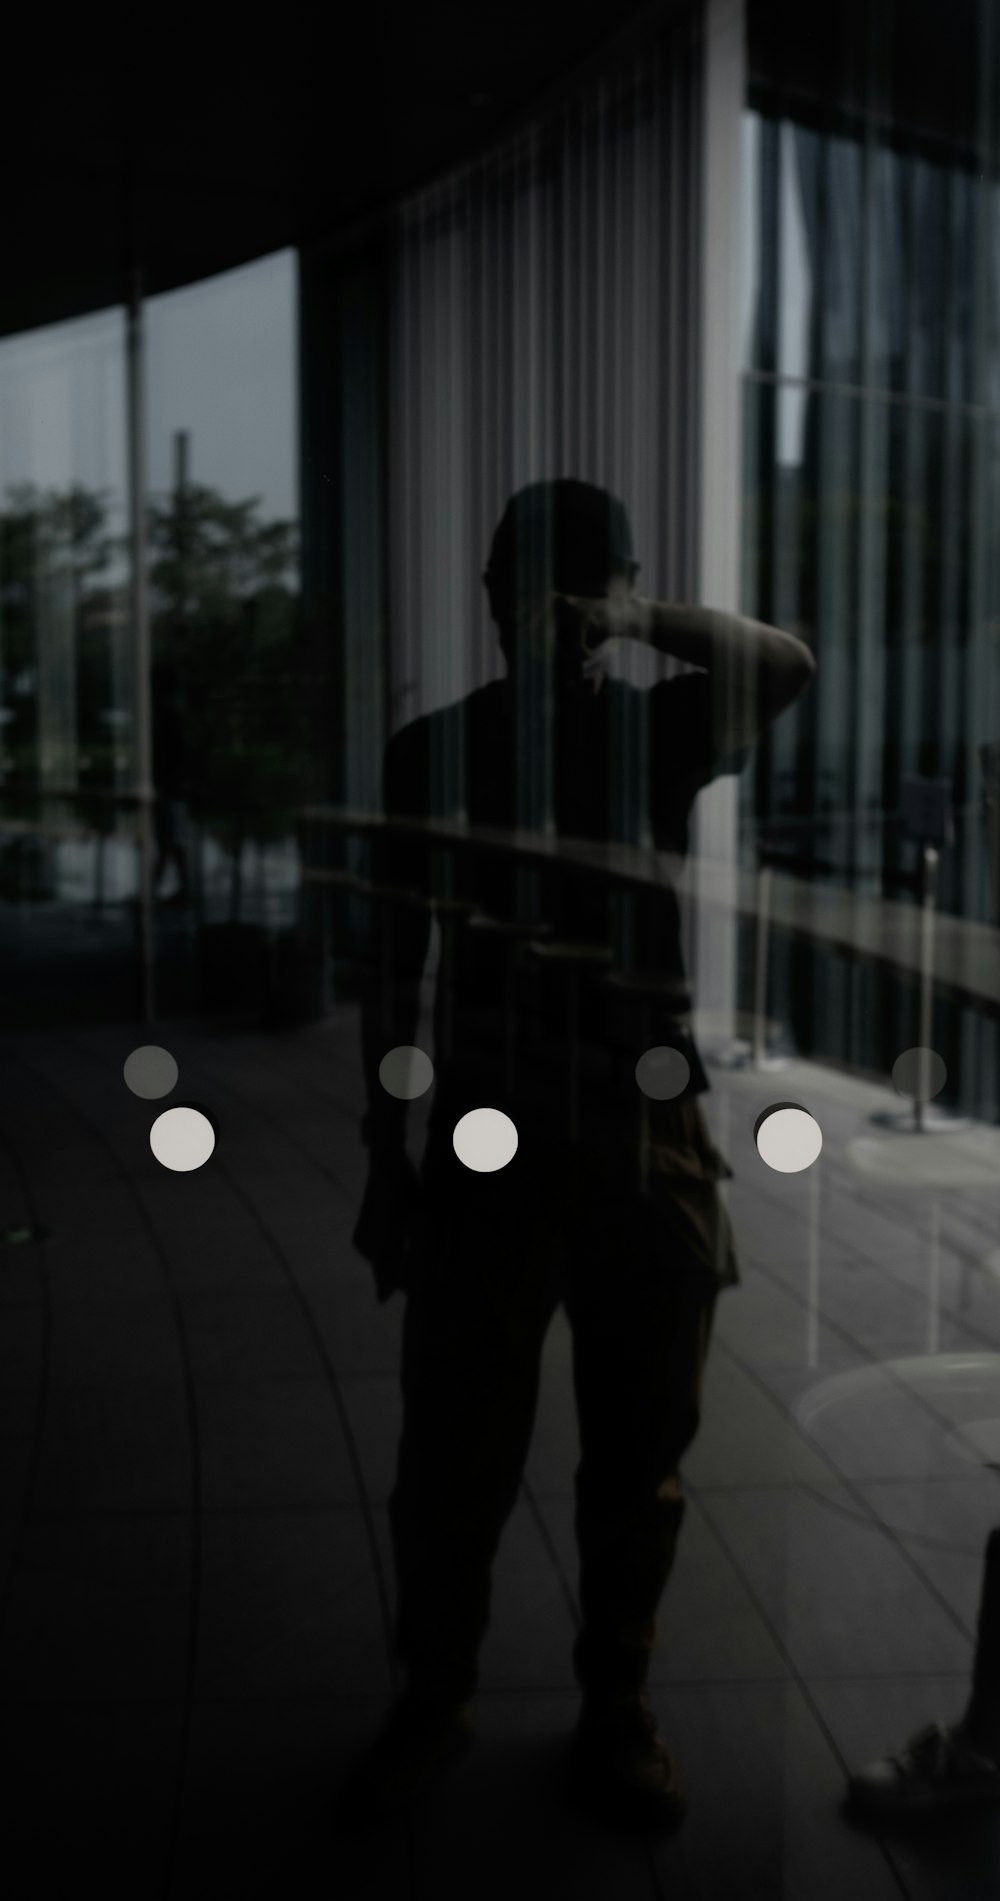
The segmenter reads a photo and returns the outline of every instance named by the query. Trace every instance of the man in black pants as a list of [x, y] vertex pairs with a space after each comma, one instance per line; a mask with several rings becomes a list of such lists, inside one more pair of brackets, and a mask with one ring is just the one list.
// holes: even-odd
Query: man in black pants
[[965, 1804], [1000, 1799], [1000, 1527], [991, 1532], [986, 1549], [971, 1697], [961, 1720], [949, 1726], [931, 1724], [914, 1737], [901, 1753], [877, 1760], [850, 1777], [849, 1792], [854, 1808], [873, 1817], [900, 1818], [922, 1815]]
[[[404, 1419], [391, 1517], [398, 1582], [397, 1643], [408, 1687], [349, 1792], [352, 1804], [389, 1807], [465, 1739], [499, 1536], [516, 1499], [533, 1424], [542, 1343], [555, 1306], [563, 1301], [572, 1327], [581, 1455], [576, 1486], [582, 1624], [574, 1659], [584, 1696], [574, 1758], [577, 1789], [592, 1805], [639, 1824], [674, 1821], [683, 1808], [679, 1780], [645, 1695], [658, 1603], [671, 1569], [684, 1507], [678, 1465], [697, 1428], [700, 1379], [718, 1289], [738, 1278], [719, 1182], [731, 1172], [712, 1142], [698, 1099], [709, 1086], [691, 1035], [676, 893], [667, 880], [627, 887], [599, 869], [647, 842], [683, 861], [693, 799], [715, 775], [740, 769], [753, 738], [807, 686], [814, 663], [798, 639], [731, 615], [637, 600], [628, 516], [618, 500], [581, 482], [538, 483], [514, 496], [496, 532], [484, 578], [508, 677], [398, 732], [386, 748], [385, 812], [402, 821], [469, 819], [465, 846], [446, 853], [416, 827], [388, 832], [374, 874], [381, 921], [364, 1016], [370, 1179], [354, 1240], [374, 1266], [381, 1298], [403, 1284], [407, 1295], [402, 1374]], [[441, 934], [434, 1023], [435, 1087], [427, 1146], [419, 1177], [405, 1152], [405, 1104], [379, 1086], [379, 1064], [388, 1049], [416, 1042], [420, 983], [435, 913]], [[482, 1105], [502, 1110], [519, 1132], [514, 1160], [493, 1174], [463, 1167], [451, 1140], [459, 1118]], [[608, 641], [641, 640], [689, 669], [642, 692], [606, 677]], [[549, 842], [531, 870], [496, 842], [512, 829]], [[646, 1051], [660, 1051], [643, 1093], [635, 1066]]]

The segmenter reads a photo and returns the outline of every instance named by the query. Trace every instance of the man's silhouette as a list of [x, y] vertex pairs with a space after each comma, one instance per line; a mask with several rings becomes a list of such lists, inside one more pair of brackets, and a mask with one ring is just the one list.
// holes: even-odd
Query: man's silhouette
[[[380, 926], [364, 1020], [371, 1172], [355, 1241], [374, 1266], [381, 1297], [405, 1286], [404, 1419], [391, 1517], [398, 1582], [398, 1648], [408, 1687], [352, 1789], [355, 1800], [391, 1804], [464, 1739], [498, 1540], [517, 1496], [533, 1424], [543, 1337], [560, 1301], [571, 1321], [581, 1454], [575, 1487], [582, 1623], [573, 1658], [584, 1698], [574, 1757], [577, 1786], [590, 1802], [640, 1824], [676, 1818], [682, 1806], [677, 1772], [644, 1696], [658, 1604], [671, 1568], [684, 1508], [678, 1465], [697, 1428], [700, 1379], [718, 1288], [737, 1279], [732, 1242], [717, 1183], [731, 1172], [713, 1144], [698, 1101], [708, 1084], [691, 1035], [678, 903], [671, 883], [631, 876], [643, 844], [683, 859], [693, 799], [718, 774], [739, 769], [749, 743], [809, 682], [813, 661], [799, 640], [734, 616], [638, 601], [629, 523], [622, 504], [600, 489], [570, 480], [536, 484], [513, 496], [496, 532], [484, 578], [508, 676], [396, 733], [385, 752], [384, 801], [389, 821], [376, 868]], [[406, 1105], [379, 1086], [378, 1065], [389, 1048], [418, 1043], [419, 990], [436, 914], [441, 936], [433, 1019], [435, 1078], [427, 1144], [419, 1176], [405, 1152]], [[480, 1174], [462, 1165], [451, 1140], [459, 1117], [484, 1105], [502, 1110], [517, 1126], [518, 1150], [507, 1168]], [[643, 692], [606, 677], [607, 641], [642, 640], [690, 669]], [[420, 821], [467, 819], [467, 841], [446, 852], [420, 832]], [[515, 855], [508, 835], [517, 828], [536, 856]]]

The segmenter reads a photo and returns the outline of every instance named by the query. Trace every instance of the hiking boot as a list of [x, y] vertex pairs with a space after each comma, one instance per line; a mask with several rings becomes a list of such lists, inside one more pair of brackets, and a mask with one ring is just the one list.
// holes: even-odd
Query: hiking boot
[[386, 1818], [405, 1809], [445, 1766], [462, 1754], [472, 1741], [472, 1726], [467, 1704], [425, 1697], [408, 1690], [396, 1703], [381, 1734], [348, 1779], [337, 1804], [338, 1820], [342, 1826], [363, 1825]]
[[660, 1828], [676, 1825], [683, 1817], [686, 1803], [678, 1766], [660, 1733], [645, 1689], [632, 1689], [606, 1693], [586, 1692], [574, 1743], [572, 1788], [575, 1799], [603, 1818], [623, 1826]]
[[916, 1816], [966, 1804], [986, 1802], [1000, 1798], [1000, 1763], [972, 1746], [960, 1723], [947, 1728], [934, 1723], [917, 1734], [901, 1753], [876, 1760], [849, 1778], [849, 1795], [853, 1806], [873, 1816], [894, 1817]]

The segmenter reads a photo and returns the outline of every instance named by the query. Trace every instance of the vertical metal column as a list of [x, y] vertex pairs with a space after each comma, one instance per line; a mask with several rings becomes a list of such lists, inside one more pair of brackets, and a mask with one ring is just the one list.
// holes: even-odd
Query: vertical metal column
[[768, 954], [769, 920], [771, 894], [772, 870], [769, 865], [760, 864], [757, 878], [757, 912], [754, 969], [753, 1066], [759, 1070], [765, 1066], [767, 1050]]
[[934, 955], [939, 853], [932, 845], [926, 845], [923, 854], [923, 888], [921, 918], [920, 991], [918, 1042], [919, 1046], [918, 1087], [914, 1103], [914, 1124], [918, 1131], [923, 1131], [925, 1119], [925, 1105], [933, 1093], [930, 1086], [930, 1059], [932, 1050], [934, 983]]
[[[691, 475], [697, 483], [697, 600], [715, 608], [739, 612], [742, 499], [742, 364], [739, 320], [742, 255], [741, 208], [742, 121], [746, 94], [746, 41], [744, 0], [706, 0], [703, 21], [700, 157], [697, 197], [701, 228], [696, 262], [698, 361], [698, 434]], [[702, 792], [692, 819], [694, 861], [690, 871], [695, 948], [693, 977], [698, 1007], [718, 1022], [723, 1040], [731, 1041], [734, 1032], [737, 982], [738, 781], [723, 776]], [[746, 688], [733, 672], [719, 683], [728, 700]], [[710, 909], [716, 889], [723, 897], [720, 911]], [[731, 709], [720, 702], [715, 710], [720, 719]]]
[[819, 1361], [820, 1290], [821, 1260], [820, 1185], [819, 1165], [817, 1161], [811, 1168], [808, 1195], [807, 1307], [807, 1334], [806, 1351], [807, 1365], [812, 1371], [817, 1368]]
[[140, 274], [134, 271], [130, 280], [127, 331], [127, 389], [133, 657], [134, 766], [137, 825], [140, 1012], [145, 1024], [154, 1021], [153, 885], [152, 880], [153, 827], [151, 649], [146, 578], [144, 342], [143, 309]]

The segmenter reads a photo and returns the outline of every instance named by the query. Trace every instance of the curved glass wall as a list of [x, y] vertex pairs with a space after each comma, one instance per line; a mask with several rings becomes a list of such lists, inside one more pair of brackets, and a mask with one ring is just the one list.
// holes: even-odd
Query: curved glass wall
[[949, 1101], [973, 1113], [992, 1112], [997, 1092], [996, 996], [991, 982], [979, 993], [973, 972], [988, 967], [997, 915], [996, 754], [1000, 675], [994, 522], [998, 504], [996, 187], [966, 164], [881, 133], [848, 136], [797, 121], [792, 107], [786, 116], [752, 112], [745, 121], [750, 303], [744, 314], [745, 535], [743, 596], [747, 610], [802, 634], [816, 654], [817, 694], [766, 739], [743, 789], [744, 839], [749, 858], [772, 866], [780, 902], [795, 903], [795, 881], [851, 894], [852, 929], [890, 928], [913, 947], [902, 968], [865, 969], [849, 959], [850, 936], [838, 949], [776, 944], [775, 993], [795, 1001], [801, 1045], [872, 1071], [886, 1069], [893, 1050], [915, 1034], [926, 849], [935, 850], [936, 905], [943, 912], [935, 1036], [950, 1060]]
[[298, 333], [297, 260], [290, 250], [212, 279], [150, 299], [144, 310], [148, 492], [146, 510], [153, 701], [154, 776], [157, 792], [154, 882], [159, 908], [160, 1003], [167, 1008], [186, 955], [196, 954], [187, 996], [218, 1004], [233, 981], [245, 996], [266, 967], [266, 948], [298, 917], [297, 809], [307, 788], [299, 600]]
[[[907, 1738], [962, 1712], [975, 1668], [982, 1744], [1000, 1755], [1000, 821], [1000, 145], [1000, 65], [990, 7], [951, 0], [945, 37], [933, 5], [672, 6], [485, 149], [356, 230], [0, 348], [0, 1683], [23, 1749], [12, 1810], [40, 1865], [68, 1842], [64, 1894], [93, 1860], [108, 1892], [134, 1894], [138, 1853], [157, 1893], [651, 1896], [980, 1900], [997, 1889], [996, 1773], [978, 1770], [983, 1813], [923, 1836], [844, 1823], [844, 1776]], [[331, 1835], [328, 1798], [407, 1683], [403, 1739], [477, 1694], [478, 1752], [402, 1826]], [[642, 1830], [625, 1834], [615, 1777], [639, 1748]], [[562, 1800], [583, 1688], [598, 1741], [577, 1755], [579, 1810]], [[955, 1742], [933, 1730], [916, 1752], [937, 1794]], [[674, 1790], [651, 1711], [693, 1792], [682, 1830]], [[142, 857], [145, 738], [152, 739], [152, 824]], [[136, 662], [148, 637], [152, 692], [147, 736]]]
[[[65, 973], [67, 958], [97, 972], [106, 997], [130, 979], [131, 936], [119, 902], [135, 888], [132, 826], [123, 803], [134, 785], [132, 644], [129, 593], [124, 316], [116, 310], [0, 341], [0, 816], [3, 909], [13, 982], [6, 987], [8, 1011], [46, 1005], [40, 964]], [[90, 926], [100, 914], [107, 926], [96, 938]]]
[[[142, 307], [144, 355], [140, 387], [145, 439], [143, 557], [152, 662], [153, 819], [152, 880], [160, 1007], [175, 1008], [204, 994], [216, 926], [235, 928], [235, 969], [264, 968], [263, 944], [297, 919], [296, 809], [309, 783], [299, 601], [297, 264], [290, 251], [150, 301]], [[0, 662], [3, 680], [0, 779], [4, 833], [4, 895], [28, 990], [60, 990], [69, 1013], [98, 1007], [93, 983], [77, 980], [80, 957], [110, 1008], [132, 993], [140, 942], [136, 807], [135, 541], [129, 501], [126, 313], [116, 310], [0, 342]]]

